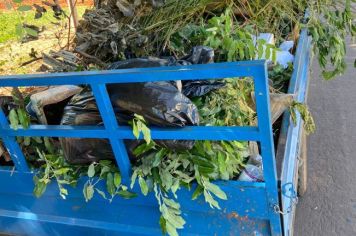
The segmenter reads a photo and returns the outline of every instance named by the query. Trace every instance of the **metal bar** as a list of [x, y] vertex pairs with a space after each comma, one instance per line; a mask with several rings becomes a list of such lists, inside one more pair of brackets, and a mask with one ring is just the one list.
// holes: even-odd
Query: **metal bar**
[[[298, 171], [298, 165], [297, 157], [299, 152], [300, 147], [299, 143], [301, 137], [303, 121], [302, 121], [299, 113], [297, 111], [296, 116], [296, 125], [289, 125], [288, 128], [286, 140], [286, 144], [285, 146], [286, 150], [283, 157], [283, 163], [281, 177], [281, 185], [282, 187], [289, 183], [293, 183], [294, 190], [296, 190], [298, 184], [293, 181], [297, 171]], [[305, 38], [301, 38], [300, 42], [306, 45], [303, 49], [304, 50], [301, 54], [301, 58], [300, 58], [303, 63], [297, 68], [298, 72], [299, 83], [297, 83], [296, 91], [298, 91], [296, 100], [299, 102], [304, 102], [306, 97], [308, 76], [309, 69], [310, 55], [311, 39], [305, 34]], [[287, 213], [290, 208], [290, 213], [283, 216], [284, 230], [284, 235], [292, 235], [293, 214], [295, 214], [292, 202], [296, 200], [285, 195], [282, 191], [282, 210]], [[290, 195], [292, 193], [286, 193]]]
[[250, 61], [248, 62], [236, 62], [209, 64], [182, 66], [132, 69], [128, 69], [104, 71], [93, 71], [81, 72], [61, 73], [30, 75], [26, 75], [4, 76], [0, 77], [0, 87], [36, 86], [59, 85], [67, 85], [96, 84], [99, 80], [101, 84], [116, 83], [124, 83], [147, 82], [157, 81], [178, 80], [205, 80], [236, 77], [247, 77], [252, 75], [253, 71], [264, 65], [264, 61]]
[[[29, 172], [29, 168], [28, 168], [26, 160], [20, 147], [15, 138], [16, 137], [2, 136], [1, 138], [5, 147], [9, 153], [13, 162], [14, 162], [16, 169], [21, 172]], [[4, 113], [1, 107], [0, 108], [0, 134], [2, 133], [2, 129], [5, 128], [10, 129], [8, 122]]]
[[[260, 141], [260, 133], [257, 127], [229, 127], [189, 126], [191, 127], [177, 128], [151, 128], [151, 135], [152, 139], [158, 139], [167, 140], [171, 139], [180, 140], [211, 140], [216, 141], [220, 140], [231, 141], [235, 140], [242, 141]], [[0, 136], [28, 136], [59, 137], [93, 138], [110, 138], [113, 132], [116, 139], [136, 139], [132, 132], [132, 128], [128, 126], [121, 126], [114, 129], [109, 133], [104, 127], [86, 126], [71, 126], [65, 125], [61, 126], [53, 125], [32, 125], [27, 130], [20, 127], [16, 130], [9, 128], [2, 129]], [[139, 139], [143, 139], [142, 135]]]
[[122, 139], [118, 139], [115, 131], [119, 128], [113, 108], [106, 88], [105, 84], [91, 84], [91, 87], [96, 100], [99, 111], [104, 122], [105, 129], [109, 134], [109, 138], [113, 152], [119, 168], [120, 169], [120, 173], [122, 177], [122, 181], [126, 184], [130, 183], [131, 169], [131, 165], [124, 143]]
[[[294, 64], [294, 68], [292, 76], [289, 85], [288, 89], [288, 93], [293, 94], [300, 94], [302, 89], [301, 85], [306, 86], [306, 84], [304, 85], [302, 84], [306, 82], [300, 80], [299, 78], [303, 77], [302, 72], [302, 67], [305, 63], [305, 54], [307, 51], [310, 57], [311, 42], [308, 38], [307, 29], [303, 29], [300, 36], [299, 41], [297, 48], [296, 53]], [[287, 135], [290, 124], [290, 115], [288, 110], [284, 112], [278, 143], [278, 148], [276, 156], [277, 162], [277, 171], [280, 179], [281, 179], [282, 167], [285, 161], [284, 157], [285, 153]], [[297, 101], [302, 102], [302, 100], [297, 99]]]
[[258, 125], [261, 137], [261, 143], [260, 141], [262, 159], [263, 161], [263, 168], [264, 178], [266, 186], [266, 192], [268, 200], [271, 231], [272, 236], [281, 235], [282, 230], [281, 225], [281, 219], [279, 214], [274, 211], [274, 207], [275, 205], [279, 206], [276, 166], [274, 148], [272, 126], [271, 122], [270, 103], [269, 92], [267, 66], [259, 67], [258, 70], [254, 71], [254, 82], [256, 98], [256, 106], [258, 122]]

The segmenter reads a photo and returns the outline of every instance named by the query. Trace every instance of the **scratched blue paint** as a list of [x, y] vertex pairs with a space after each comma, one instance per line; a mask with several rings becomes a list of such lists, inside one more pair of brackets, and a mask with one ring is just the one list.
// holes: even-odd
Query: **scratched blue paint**
[[[179, 190], [179, 200], [182, 206], [183, 217], [188, 221], [185, 229], [179, 231], [183, 235], [283, 235], [282, 218], [273, 209], [273, 205], [280, 205], [270, 113], [267, 71], [265, 61], [250, 61], [245, 62], [222, 63], [173, 67], [134, 69], [92, 72], [65, 73], [34, 75], [20, 75], [0, 77], [0, 87], [35, 86], [73, 84], [87, 84], [91, 86], [104, 122], [104, 127], [82, 126], [56, 126], [34, 125], [27, 129], [14, 130], [10, 128], [2, 111], [0, 111], [0, 137], [11, 154], [15, 163], [16, 171], [0, 166], [0, 232], [31, 235], [161, 235], [158, 223], [159, 214], [156, 201], [151, 193], [148, 197], [139, 195], [136, 199], [126, 200], [117, 197], [111, 204], [97, 196], [87, 204], [83, 199], [81, 191], [86, 178], [80, 180], [77, 188], [70, 188], [68, 200], [60, 199], [55, 183], [50, 184], [45, 194], [40, 200], [32, 196], [33, 184], [32, 180], [33, 174], [28, 168], [21, 151], [15, 140], [16, 136], [80, 137], [95, 138], [109, 138], [124, 181], [128, 184], [131, 170], [123, 139], [134, 139], [131, 128], [117, 125], [105, 84], [114, 83], [139, 82], [173, 80], [201, 80], [248, 76], [254, 78], [258, 121], [258, 127], [187, 127], [182, 129], [152, 128], [152, 139], [209, 140], [252, 140], [260, 142], [263, 159], [265, 182], [261, 183], [233, 181], [217, 181], [216, 183], [227, 193], [228, 201], [219, 201], [222, 210], [212, 210], [204, 201], [202, 197], [195, 201], [191, 200], [191, 192], [186, 189]], [[304, 86], [305, 79], [300, 79], [299, 86]], [[292, 79], [296, 80], [304, 74], [299, 74]], [[135, 192], [139, 192], [139, 186], [134, 186]], [[98, 188], [105, 188], [104, 184], [99, 184]]]

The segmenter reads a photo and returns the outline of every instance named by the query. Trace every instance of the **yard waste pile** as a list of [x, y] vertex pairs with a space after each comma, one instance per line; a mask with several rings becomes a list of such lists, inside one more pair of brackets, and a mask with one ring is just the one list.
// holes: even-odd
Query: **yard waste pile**
[[[59, 193], [64, 199], [68, 196], [67, 185], [75, 186], [81, 176], [89, 177], [83, 188], [84, 199], [89, 202], [96, 193], [111, 202], [114, 197], [133, 198], [138, 194], [131, 191], [135, 183], [139, 186], [143, 195], [155, 194], [161, 215], [159, 223], [164, 233], [176, 236], [185, 224], [178, 200], [177, 192], [182, 186], [192, 190], [192, 199], [202, 198], [213, 208], [221, 209], [218, 200], [228, 200], [226, 195], [214, 181], [227, 180], [264, 181], [262, 159], [257, 143], [232, 141], [151, 140], [150, 130], [153, 126], [178, 128], [197, 125], [210, 126], [253, 126], [257, 124], [253, 80], [248, 77], [238, 79], [229, 78], [213, 81], [171, 81], [118, 84], [108, 84], [107, 89], [119, 125], [130, 126], [137, 140], [125, 141], [133, 168], [130, 187], [123, 184], [109, 142], [101, 139], [85, 139], [67, 138], [55, 139], [31, 137], [18, 139], [27, 154], [29, 162], [36, 170], [34, 195], [40, 197], [53, 180], [58, 183]], [[324, 71], [324, 78], [332, 78], [343, 70], [342, 58], [345, 54], [337, 40], [329, 41], [333, 31], [328, 28], [338, 22], [338, 39], [343, 37], [352, 18], [347, 5], [342, 15], [343, 23], [339, 24], [340, 14], [329, 13], [327, 1], [317, 1], [321, 9], [314, 9], [315, 1], [286, 1], [269, 4], [262, 1], [206, 0], [107, 0], [97, 2], [95, 8], [86, 11], [79, 25], [72, 51], [51, 52], [43, 57], [50, 71], [67, 71], [99, 69], [119, 69], [176, 66], [234, 61], [264, 59], [268, 61], [268, 73], [270, 84], [272, 119], [276, 126], [280, 125], [280, 117], [285, 110], [289, 110], [294, 120], [298, 111], [304, 121], [304, 127], [307, 132], [313, 132], [316, 127], [306, 105], [295, 102], [293, 94], [287, 94], [288, 83], [292, 75], [294, 55], [301, 27], [309, 27], [322, 65], [333, 64], [332, 71]], [[90, 87], [84, 85], [74, 92], [56, 101], [60, 110], [58, 125], [104, 125]], [[28, 127], [30, 123], [44, 123], [51, 119], [41, 118], [41, 110], [33, 98], [29, 106], [17, 92], [14, 96], [16, 105], [8, 114], [12, 127], [23, 126]], [[105, 182], [106, 189], [98, 188], [98, 182]], [[303, 16], [309, 7], [309, 19]], [[24, 110], [27, 104], [31, 118]], [[329, 21], [330, 25], [321, 24], [323, 20]], [[327, 17], [320, 19], [320, 14]]]

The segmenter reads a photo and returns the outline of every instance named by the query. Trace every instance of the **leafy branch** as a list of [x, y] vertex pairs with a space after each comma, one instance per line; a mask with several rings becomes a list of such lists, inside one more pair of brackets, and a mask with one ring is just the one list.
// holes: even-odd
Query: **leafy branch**
[[310, 134], [315, 132], [316, 128], [314, 120], [306, 104], [301, 103], [294, 101], [291, 106], [289, 110], [290, 110], [291, 118], [294, 124], [296, 124], [297, 114], [296, 116], [296, 111], [298, 111], [301, 116], [301, 118], [304, 122], [304, 129], [306, 132], [306, 134]]
[[345, 60], [346, 50], [345, 39], [349, 32], [352, 36], [356, 36], [356, 28], [353, 14], [351, 10], [351, 0], [337, 1], [315, 0], [317, 1], [310, 1], [309, 8], [310, 6], [310, 18], [307, 25], [313, 39], [314, 45], [314, 50], [318, 57], [319, 64], [323, 69], [322, 74], [325, 80], [332, 79], [341, 74], [346, 70], [346, 64]]

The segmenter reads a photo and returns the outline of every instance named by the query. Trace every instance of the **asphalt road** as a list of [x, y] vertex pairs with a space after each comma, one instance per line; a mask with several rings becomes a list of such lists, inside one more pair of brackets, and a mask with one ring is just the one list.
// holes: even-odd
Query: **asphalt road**
[[356, 55], [356, 45], [348, 41], [347, 56], [348, 70], [344, 75], [332, 81], [322, 81], [320, 74], [320, 70], [315, 59], [314, 61], [310, 84], [308, 102], [317, 126], [317, 132], [308, 138], [308, 188], [307, 192], [299, 201], [296, 214], [295, 231], [295, 236], [356, 236], [356, 70], [353, 65]]

